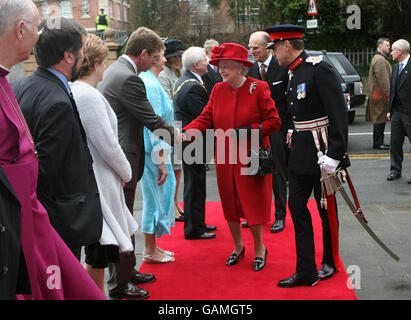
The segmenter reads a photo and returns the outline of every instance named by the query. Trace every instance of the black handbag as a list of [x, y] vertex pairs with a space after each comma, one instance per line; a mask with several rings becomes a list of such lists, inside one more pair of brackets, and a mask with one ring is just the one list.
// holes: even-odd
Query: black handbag
[[[269, 174], [273, 174], [275, 171], [274, 163], [272, 158], [271, 149], [267, 148], [260, 147], [257, 149], [250, 148], [249, 153], [249, 157], [250, 161], [248, 165], [248, 175], [253, 176], [261, 176]], [[262, 127], [260, 123], [259, 128], [259, 145], [262, 146]]]

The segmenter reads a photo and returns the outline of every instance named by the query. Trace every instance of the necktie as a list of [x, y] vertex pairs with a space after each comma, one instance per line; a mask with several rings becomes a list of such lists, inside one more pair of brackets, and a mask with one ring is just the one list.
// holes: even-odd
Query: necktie
[[265, 80], [266, 72], [265, 67], [266, 67], [264, 63], [263, 62], [260, 66], [260, 75], [262, 80]]
[[404, 65], [405, 64], [401, 63], [400, 62], [398, 75], [400, 75], [404, 67]]

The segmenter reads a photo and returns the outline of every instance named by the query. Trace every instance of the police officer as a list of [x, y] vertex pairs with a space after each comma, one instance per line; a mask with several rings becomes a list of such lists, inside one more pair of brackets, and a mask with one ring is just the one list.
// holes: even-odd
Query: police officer
[[101, 38], [104, 40], [104, 32], [108, 27], [110, 23], [110, 18], [104, 13], [104, 9], [102, 8], [100, 9], [100, 13], [96, 18], [96, 34]]
[[[270, 35], [271, 42], [267, 47], [272, 49], [278, 61], [281, 66], [288, 66], [289, 72], [289, 82], [286, 93], [292, 131], [288, 133], [287, 139], [290, 147], [289, 164], [289, 207], [294, 225], [297, 256], [297, 265], [295, 274], [288, 278], [281, 280], [276, 284], [280, 287], [294, 287], [304, 285], [313, 286], [320, 280], [330, 278], [335, 272], [339, 262], [338, 251], [338, 223], [335, 208], [335, 197], [327, 204], [329, 212], [325, 209], [326, 199], [320, 181], [322, 171], [326, 174], [332, 174], [339, 166], [346, 167], [350, 164], [347, 156], [348, 122], [345, 102], [340, 83], [332, 66], [326, 62], [322, 60], [322, 56], [309, 57], [304, 49], [303, 34], [305, 30], [302, 26], [288, 25], [279, 25], [265, 29]], [[323, 255], [322, 266], [318, 272], [315, 262], [315, 256], [313, 230], [310, 212], [307, 207], [308, 199], [313, 191], [322, 222], [323, 236]], [[333, 213], [329, 210], [334, 208]]]

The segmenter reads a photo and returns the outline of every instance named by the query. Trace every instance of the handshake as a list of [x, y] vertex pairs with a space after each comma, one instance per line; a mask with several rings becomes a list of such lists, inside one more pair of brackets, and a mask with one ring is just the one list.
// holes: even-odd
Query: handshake
[[178, 143], [181, 143], [185, 141], [190, 141], [191, 139], [181, 130], [177, 128], [175, 128], [176, 132], [176, 139]]

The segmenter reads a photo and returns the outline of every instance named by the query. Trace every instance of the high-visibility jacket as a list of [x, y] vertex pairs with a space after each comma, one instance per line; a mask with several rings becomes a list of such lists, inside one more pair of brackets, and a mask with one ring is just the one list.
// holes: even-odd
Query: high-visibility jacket
[[96, 27], [98, 31], [102, 31], [106, 30], [110, 22], [110, 18], [105, 14], [101, 15], [100, 13], [96, 18]]

